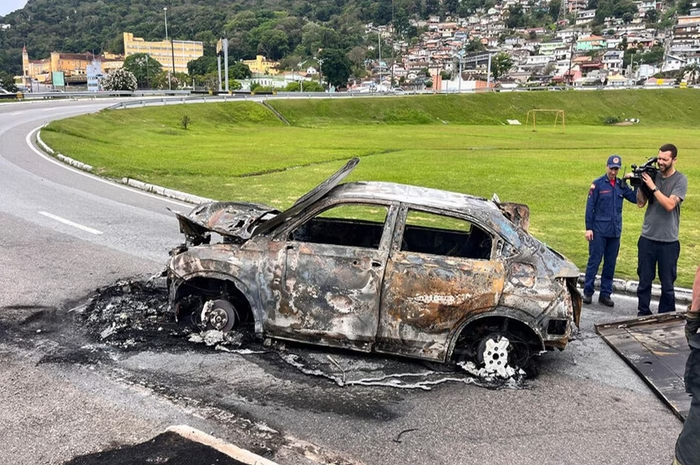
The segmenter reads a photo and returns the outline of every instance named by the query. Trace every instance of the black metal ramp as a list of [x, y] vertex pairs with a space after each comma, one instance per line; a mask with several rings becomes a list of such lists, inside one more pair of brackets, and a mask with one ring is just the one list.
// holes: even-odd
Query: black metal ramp
[[670, 313], [595, 325], [596, 331], [654, 391], [672, 410], [680, 419], [684, 421], [690, 407], [691, 396], [686, 392], [683, 379], [686, 361], [690, 351], [684, 332], [685, 313]]

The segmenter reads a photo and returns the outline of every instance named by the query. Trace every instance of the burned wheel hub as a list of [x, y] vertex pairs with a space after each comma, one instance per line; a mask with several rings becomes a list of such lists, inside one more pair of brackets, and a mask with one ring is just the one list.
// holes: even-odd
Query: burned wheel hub
[[200, 317], [202, 326], [206, 329], [212, 329], [224, 332], [231, 330], [236, 322], [236, 311], [232, 304], [225, 300], [208, 300], [203, 305]]
[[515, 373], [515, 369], [509, 365], [509, 357], [512, 346], [508, 338], [500, 335], [490, 335], [482, 340], [479, 347], [478, 357], [486, 373], [497, 375], [504, 378], [510, 377]]

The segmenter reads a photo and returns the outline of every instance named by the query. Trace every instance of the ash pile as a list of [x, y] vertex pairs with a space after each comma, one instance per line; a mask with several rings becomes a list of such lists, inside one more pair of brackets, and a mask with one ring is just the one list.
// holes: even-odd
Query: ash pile
[[243, 342], [243, 335], [237, 332], [224, 334], [218, 331], [201, 331], [191, 320], [177, 321], [175, 315], [168, 311], [168, 292], [165, 279], [159, 276], [148, 278], [137, 278], [120, 280], [109, 286], [96, 290], [87, 303], [78, 313], [79, 322], [86, 328], [90, 336], [99, 342], [124, 349], [142, 350], [167, 349], [192, 349], [194, 342], [219, 348], [237, 349]]

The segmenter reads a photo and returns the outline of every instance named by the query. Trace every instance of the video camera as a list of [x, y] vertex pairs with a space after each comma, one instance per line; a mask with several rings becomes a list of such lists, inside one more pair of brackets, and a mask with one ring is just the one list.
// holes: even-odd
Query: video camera
[[646, 162], [639, 166], [633, 164], [631, 165], [632, 171], [632, 175], [629, 179], [631, 186], [641, 188], [649, 202], [653, 202], [654, 197], [649, 189], [642, 179], [642, 174], [646, 173], [653, 179], [654, 179], [659, 170], [657, 162], [658, 161], [657, 157], [651, 157]]

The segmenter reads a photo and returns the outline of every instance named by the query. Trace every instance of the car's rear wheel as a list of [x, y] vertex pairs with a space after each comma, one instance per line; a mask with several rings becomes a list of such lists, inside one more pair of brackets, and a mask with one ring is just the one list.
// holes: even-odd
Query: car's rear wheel
[[235, 325], [239, 318], [235, 307], [228, 301], [220, 299], [208, 300], [204, 302], [199, 317], [201, 326], [206, 330], [216, 330], [224, 332], [230, 331]]
[[499, 334], [491, 334], [482, 339], [477, 350], [477, 360], [488, 374], [496, 374], [504, 378], [512, 376], [516, 369], [509, 364], [510, 352], [514, 349], [508, 338]]
[[493, 333], [489, 334], [480, 340], [478, 346], [476, 353], [476, 358], [479, 365], [489, 375], [495, 375], [503, 378], [507, 378], [523, 372], [527, 378], [533, 378], [537, 376], [539, 372], [538, 366], [531, 349], [527, 344], [515, 335], [507, 333]]

